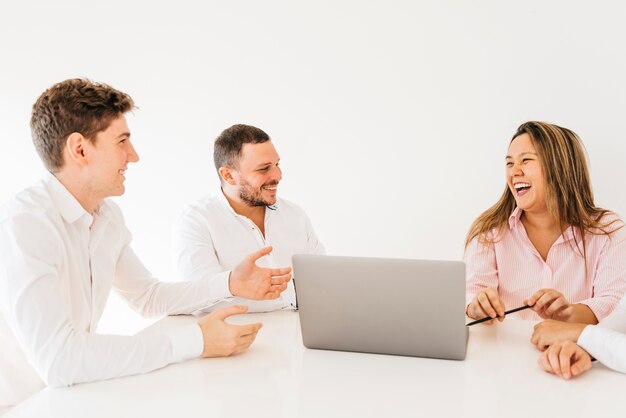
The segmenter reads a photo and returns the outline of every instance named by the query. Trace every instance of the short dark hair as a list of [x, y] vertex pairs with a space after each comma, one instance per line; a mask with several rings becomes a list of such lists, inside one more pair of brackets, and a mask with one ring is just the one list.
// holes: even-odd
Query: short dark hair
[[253, 126], [241, 124], [236, 124], [223, 131], [216, 139], [214, 145], [214, 161], [216, 169], [219, 171], [220, 167], [228, 166], [229, 167], [237, 168], [243, 145], [247, 143], [251, 143], [256, 144], [270, 141], [270, 137], [262, 130]]
[[87, 79], [69, 79], [54, 85], [41, 94], [33, 106], [30, 123], [34, 145], [47, 170], [53, 173], [63, 168], [63, 150], [68, 136], [76, 132], [93, 142], [98, 132], [106, 130], [112, 121], [135, 107], [132, 98], [127, 94], [117, 90], [106, 84], [93, 82]]

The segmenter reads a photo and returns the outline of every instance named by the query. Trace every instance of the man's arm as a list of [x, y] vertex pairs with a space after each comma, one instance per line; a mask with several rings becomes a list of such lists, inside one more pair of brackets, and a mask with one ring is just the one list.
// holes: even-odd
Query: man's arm
[[578, 339], [577, 344], [588, 352], [593, 357], [607, 366], [612, 369], [626, 374], [626, 335], [614, 330], [597, 326], [589, 325], [585, 327]]
[[[187, 358], [176, 354], [168, 334], [157, 333], [127, 336], [97, 335], [75, 327], [71, 314], [71, 300], [61, 292], [58, 268], [61, 262], [64, 245], [58, 233], [47, 220], [27, 215], [18, 215], [12, 219], [3, 221], [0, 228], [0, 309], [22, 350], [39, 375], [48, 385], [59, 386], [147, 372]], [[195, 325], [196, 351], [187, 355], [200, 355], [202, 351], [202, 335], [199, 326]]]
[[152, 277], [132, 250], [130, 246], [126, 244], [119, 259], [113, 286], [125, 300], [136, 310], [145, 316], [162, 315], [188, 314], [203, 310], [211, 306], [216, 302], [217, 294], [213, 282], [217, 280], [224, 281], [234, 295], [253, 300], [267, 300], [279, 298], [281, 292], [287, 288], [287, 284], [291, 277], [291, 268], [263, 268], [256, 265], [257, 260], [271, 252], [272, 247], [266, 247], [244, 257], [242, 261], [231, 271], [223, 272], [212, 278], [208, 278], [187, 282], [172, 283], [159, 281]]

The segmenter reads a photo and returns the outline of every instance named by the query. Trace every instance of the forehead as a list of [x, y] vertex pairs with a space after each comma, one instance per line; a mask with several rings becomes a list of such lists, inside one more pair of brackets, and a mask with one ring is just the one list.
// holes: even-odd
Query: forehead
[[530, 137], [527, 133], [518, 136], [510, 143], [507, 155], [507, 157], [512, 157], [526, 153], [537, 153], [537, 152]]
[[108, 127], [104, 130], [99, 132], [97, 135], [97, 139], [104, 138], [117, 138], [123, 135], [129, 135], [130, 131], [125, 117], [124, 115], [120, 115], [120, 116], [112, 120]]
[[271, 141], [267, 141], [262, 143], [247, 143], [242, 146], [241, 156], [239, 161], [240, 167], [253, 167], [260, 164], [277, 162], [279, 158], [278, 154]]

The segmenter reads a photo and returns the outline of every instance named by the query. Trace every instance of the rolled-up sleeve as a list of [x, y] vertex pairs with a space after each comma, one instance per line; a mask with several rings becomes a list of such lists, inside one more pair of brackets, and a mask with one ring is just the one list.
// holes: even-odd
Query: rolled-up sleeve
[[[577, 302], [586, 305], [593, 311], [599, 322], [606, 317], [613, 311], [626, 291], [626, 227], [621, 227], [608, 236], [605, 244], [598, 258], [597, 266], [593, 272], [593, 297]], [[623, 225], [621, 221], [619, 225]]]

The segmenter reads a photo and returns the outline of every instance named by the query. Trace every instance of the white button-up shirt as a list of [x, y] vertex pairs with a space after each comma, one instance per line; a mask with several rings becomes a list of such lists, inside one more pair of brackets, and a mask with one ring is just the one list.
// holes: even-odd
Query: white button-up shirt
[[599, 361], [609, 367], [622, 373], [626, 373], [626, 297], [624, 297], [612, 313], [597, 325], [590, 325], [586, 326], [579, 338], [577, 343]]
[[[205, 198], [189, 206], [181, 213], [174, 226], [174, 251], [179, 272], [182, 279], [190, 281], [205, 280], [227, 270], [231, 270], [249, 254], [263, 247], [271, 245], [273, 249], [272, 253], [260, 259], [256, 265], [273, 268], [291, 266], [293, 254], [324, 254], [325, 250], [315, 233], [309, 219], [303, 210], [295, 204], [280, 198], [271, 208], [266, 208], [264, 221], [265, 237], [251, 219], [235, 213], [220, 189], [214, 194]], [[224, 276], [217, 276], [212, 281], [214, 292], [222, 296], [212, 308], [236, 304], [248, 305], [250, 312], [262, 312], [295, 307], [295, 294], [292, 280], [278, 299], [267, 301], [256, 301], [235, 297], [229, 292], [228, 278]]]
[[[60, 386], [146, 372], [189, 358], [199, 356], [203, 349], [203, 338], [199, 326], [194, 324], [168, 334], [156, 333], [131, 336], [98, 335], [95, 331], [111, 289], [115, 289], [132, 307], [144, 315], [183, 314], [201, 310], [216, 298], [207, 280], [183, 283], [162, 283], [151, 276], [130, 247], [131, 235], [126, 227], [120, 209], [112, 202], [106, 199], [92, 216], [84, 210], [79, 203], [53, 175], [48, 175], [36, 185], [23, 191], [0, 208], [0, 348], [0, 405], [13, 405], [42, 388], [44, 384]], [[226, 281], [229, 271], [223, 274]]]

